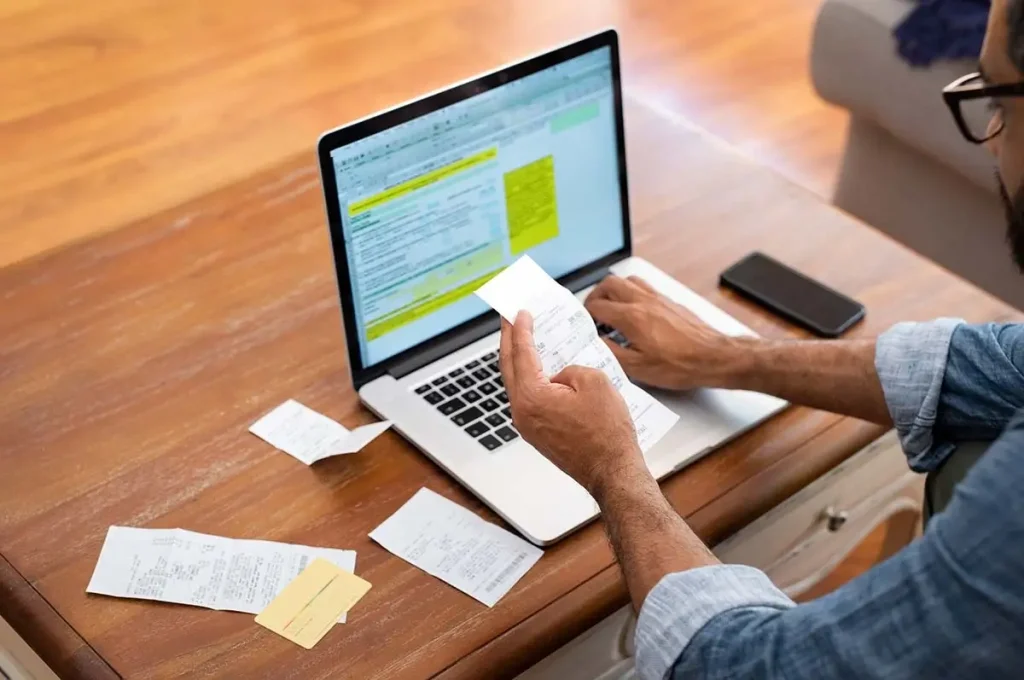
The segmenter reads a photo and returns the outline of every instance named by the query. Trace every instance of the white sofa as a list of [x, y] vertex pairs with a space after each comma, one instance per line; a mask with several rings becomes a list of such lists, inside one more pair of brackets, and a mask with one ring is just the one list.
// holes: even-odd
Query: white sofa
[[975, 63], [940, 62], [924, 70], [911, 67], [897, 55], [893, 29], [913, 6], [911, 0], [825, 0], [820, 10], [813, 34], [811, 72], [814, 85], [823, 98], [850, 111], [851, 116], [846, 146], [833, 203], [871, 224], [905, 244], [1019, 308], [1024, 308], [1024, 280], [1014, 267], [1006, 245], [1004, 212], [995, 191], [994, 163], [983, 147], [973, 145], [962, 139], [941, 97], [942, 88], [958, 76], [978, 69]]

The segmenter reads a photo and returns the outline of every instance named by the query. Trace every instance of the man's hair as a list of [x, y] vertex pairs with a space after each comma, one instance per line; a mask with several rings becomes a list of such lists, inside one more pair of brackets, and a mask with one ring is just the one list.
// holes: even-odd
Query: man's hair
[[1011, 61], [1019, 71], [1024, 72], [1024, 0], [1008, 0], [1008, 52]]

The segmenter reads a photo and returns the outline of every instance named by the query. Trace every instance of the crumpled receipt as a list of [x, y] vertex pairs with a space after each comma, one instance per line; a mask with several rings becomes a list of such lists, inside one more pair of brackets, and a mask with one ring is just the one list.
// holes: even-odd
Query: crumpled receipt
[[253, 434], [309, 466], [325, 458], [357, 452], [391, 426], [390, 421], [370, 424], [351, 430], [294, 400], [288, 400], [250, 426], [249, 431]]

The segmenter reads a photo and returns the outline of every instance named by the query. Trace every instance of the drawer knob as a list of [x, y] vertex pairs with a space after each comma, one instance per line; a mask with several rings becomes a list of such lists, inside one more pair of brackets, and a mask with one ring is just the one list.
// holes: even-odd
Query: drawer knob
[[848, 512], [839, 510], [833, 507], [829, 507], [825, 510], [824, 514], [828, 531], [833, 532], [839, 531], [845, 524], [849, 517]]

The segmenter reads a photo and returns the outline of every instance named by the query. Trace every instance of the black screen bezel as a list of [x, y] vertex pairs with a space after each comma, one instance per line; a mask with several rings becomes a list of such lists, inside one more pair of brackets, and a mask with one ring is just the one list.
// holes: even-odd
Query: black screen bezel
[[318, 157], [347, 347], [350, 371], [356, 389], [407, 362], [418, 353], [430, 353], [431, 348], [462, 346], [498, 329], [499, 321], [496, 313], [488, 311], [371, 366], [364, 366], [361, 354], [338, 194], [331, 152], [341, 147], [567, 61], [603, 47], [610, 47], [613, 99], [616, 120], [617, 154], [624, 247], [560, 277], [559, 282], [572, 289], [572, 282], [587, 280], [589, 275], [631, 255], [632, 249], [629, 213], [618, 36], [613, 28], [545, 53], [480, 76], [447, 89], [324, 134], [318, 142]]

